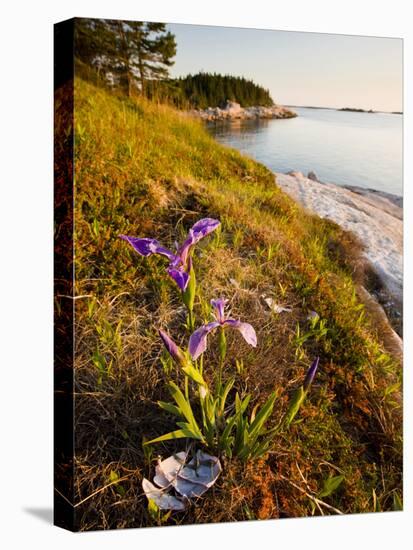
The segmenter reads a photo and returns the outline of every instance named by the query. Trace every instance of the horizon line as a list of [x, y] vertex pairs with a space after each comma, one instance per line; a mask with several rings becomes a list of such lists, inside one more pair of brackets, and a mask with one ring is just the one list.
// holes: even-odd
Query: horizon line
[[389, 111], [370, 109], [366, 109], [354, 107], [334, 107], [320, 106], [308, 105], [286, 104], [281, 104], [286, 107], [299, 108], [320, 109], [342, 111], [359, 112], [369, 114], [398, 114], [403, 115], [405, 111]]

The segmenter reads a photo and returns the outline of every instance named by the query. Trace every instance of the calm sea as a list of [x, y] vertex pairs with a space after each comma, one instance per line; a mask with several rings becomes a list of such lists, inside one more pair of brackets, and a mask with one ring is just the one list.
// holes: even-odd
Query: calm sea
[[207, 128], [217, 140], [238, 150], [258, 160], [274, 171], [283, 172], [298, 170], [306, 175], [310, 171], [314, 171], [320, 180], [343, 185], [354, 185], [384, 191], [402, 196], [403, 175], [402, 168], [402, 115], [375, 113], [359, 113], [338, 111], [325, 109], [293, 108], [299, 116], [293, 119], [279, 120], [242, 121], [209, 123]]

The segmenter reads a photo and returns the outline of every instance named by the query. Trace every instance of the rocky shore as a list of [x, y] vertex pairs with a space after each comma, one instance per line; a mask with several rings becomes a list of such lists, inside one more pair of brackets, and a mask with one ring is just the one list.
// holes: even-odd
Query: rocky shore
[[275, 104], [269, 107], [261, 106], [254, 106], [243, 108], [237, 103], [228, 101], [224, 108], [216, 107], [210, 107], [206, 109], [195, 109], [190, 111], [190, 114], [195, 117], [207, 121], [235, 120], [266, 119], [280, 119], [293, 118], [297, 116], [295, 112], [283, 106]]
[[364, 247], [364, 255], [378, 277], [384, 293], [380, 296], [376, 296], [387, 312], [391, 309], [401, 320], [403, 293], [403, 219], [402, 198], [391, 194], [365, 188], [351, 186], [345, 187], [330, 183], [319, 182], [314, 172], [305, 177], [301, 172], [291, 172], [287, 174], [276, 173], [276, 180], [278, 185], [295, 200], [307, 209], [323, 218], [327, 218], [335, 222], [346, 230], [351, 231], [357, 236]]

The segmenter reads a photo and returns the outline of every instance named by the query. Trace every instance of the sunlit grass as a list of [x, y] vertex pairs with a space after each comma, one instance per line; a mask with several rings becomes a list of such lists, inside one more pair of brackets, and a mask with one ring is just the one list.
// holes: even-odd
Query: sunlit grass
[[[174, 366], [165, 362], [156, 327], [169, 326], [176, 343], [183, 345], [186, 337], [179, 329], [186, 317], [171, 280], [160, 276], [165, 267], [163, 258], [138, 258], [118, 234], [155, 237], [170, 248], [199, 217], [209, 216], [221, 220], [221, 231], [210, 237], [207, 250], [201, 242], [194, 257], [200, 291], [193, 307], [200, 321], [207, 320], [209, 298], [222, 295], [229, 298], [233, 316], [248, 319], [257, 330], [258, 346], [253, 350], [228, 333], [228, 356], [238, 358], [230, 368], [240, 376], [244, 389], [262, 406], [275, 388], [283, 388], [273, 413], [277, 422], [285, 413], [290, 399], [313, 357], [320, 355], [320, 369], [310, 397], [302, 406], [300, 418], [254, 467], [229, 460], [211, 494], [206, 494], [199, 506], [167, 521], [183, 523], [322, 514], [392, 510], [401, 497], [401, 455], [400, 364], [386, 351], [373, 319], [360, 300], [354, 273], [359, 246], [333, 223], [308, 215], [277, 187], [272, 173], [260, 164], [216, 143], [200, 124], [175, 111], [143, 100], [118, 97], [78, 79], [75, 85], [75, 190], [76, 294], [86, 297], [76, 300], [76, 487], [78, 503], [117, 475], [122, 482], [98, 493], [78, 508], [81, 529], [151, 525], [140, 483], [157, 458], [144, 452], [142, 442], [174, 429], [175, 420], [157, 407], [157, 400], [169, 400], [161, 378], [173, 375]], [[264, 294], [293, 310], [274, 315], [259, 297]], [[317, 322], [307, 318], [312, 310], [320, 316]], [[343, 476], [339, 484], [331, 489], [335, 476]], [[175, 444], [165, 444], [164, 456]]]

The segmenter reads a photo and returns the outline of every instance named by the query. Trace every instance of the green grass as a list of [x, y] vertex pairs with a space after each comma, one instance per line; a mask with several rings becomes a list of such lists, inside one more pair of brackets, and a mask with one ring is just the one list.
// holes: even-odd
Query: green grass
[[[217, 483], [196, 506], [168, 518], [168, 524], [255, 519], [392, 510], [402, 496], [402, 458], [400, 394], [401, 366], [386, 350], [373, 318], [358, 297], [359, 275], [355, 277], [360, 245], [333, 223], [307, 214], [277, 187], [274, 175], [264, 166], [216, 143], [199, 123], [166, 106], [156, 105], [141, 99], [126, 99], [79, 79], [75, 82], [75, 222], [76, 324], [76, 503], [97, 492], [76, 508], [78, 527], [83, 530], [154, 525], [140, 486], [143, 477], [152, 477], [157, 452], [164, 457], [177, 443], [159, 445], [153, 451], [141, 447], [143, 442], [175, 429], [174, 418], [157, 407], [157, 400], [168, 400], [162, 363], [162, 347], [155, 328], [166, 326], [176, 341], [185, 347], [188, 337], [180, 328], [184, 316], [174, 283], [163, 276], [165, 263], [160, 257], [139, 258], [118, 234], [155, 237], [168, 247], [181, 238], [195, 221], [205, 216], [221, 219], [222, 229], [197, 247], [195, 257], [200, 297], [194, 308], [199, 322], [207, 319], [209, 299], [223, 295], [230, 299], [233, 315], [252, 323], [257, 330], [258, 348], [250, 348], [234, 334], [228, 334], [228, 357], [234, 357], [231, 374], [235, 374], [237, 357], [241, 389], [252, 394], [254, 403], [262, 405], [275, 388], [281, 393], [274, 407], [274, 423], [284, 415], [289, 400], [314, 356], [320, 355], [320, 368], [310, 394], [299, 414], [300, 421], [275, 441], [265, 458], [247, 464], [224, 460], [224, 470]], [[273, 314], [262, 301], [262, 294], [292, 308], [292, 313]], [[330, 493], [324, 488], [334, 476], [344, 476], [340, 484]], [[323, 323], [313, 326], [306, 316], [314, 309]], [[216, 357], [211, 349], [205, 359], [207, 366]], [[105, 487], [113, 480], [113, 471], [121, 481]], [[206, 365], [205, 377], [214, 376]]]

